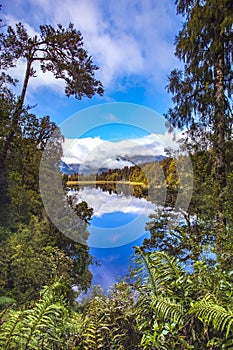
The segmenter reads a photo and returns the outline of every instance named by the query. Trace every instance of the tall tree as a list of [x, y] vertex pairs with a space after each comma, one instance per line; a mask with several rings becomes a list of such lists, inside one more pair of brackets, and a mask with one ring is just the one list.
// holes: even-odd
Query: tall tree
[[[168, 91], [173, 94], [174, 107], [169, 109], [166, 117], [170, 123], [171, 127], [189, 127], [189, 135], [194, 136], [196, 130], [211, 131], [211, 140], [215, 155], [215, 171], [217, 219], [218, 225], [218, 232], [225, 228], [225, 220], [223, 210], [223, 192], [226, 185], [226, 143], [232, 131], [232, 82], [233, 78], [232, 61], [233, 35], [232, 27], [233, 21], [233, 3], [229, 0], [176, 0], [177, 12], [182, 15], [185, 19], [182, 29], [176, 38], [176, 50], [175, 54], [180, 60], [184, 62], [184, 70], [173, 70], [170, 75], [169, 80]], [[217, 246], [220, 247], [220, 235], [217, 233]]]
[[80, 100], [83, 96], [91, 97], [96, 93], [103, 95], [103, 88], [101, 82], [95, 79], [94, 74], [98, 67], [94, 65], [92, 59], [83, 47], [83, 39], [80, 31], [76, 30], [71, 23], [66, 30], [59, 24], [56, 29], [49, 25], [40, 25], [40, 34], [30, 37], [24, 26], [19, 22], [15, 28], [8, 26], [5, 32], [0, 33], [0, 69], [5, 70], [11, 67], [15, 67], [18, 61], [22, 60], [26, 63], [26, 67], [21, 94], [18, 96], [16, 105], [11, 117], [11, 121], [10, 130], [4, 144], [2, 155], [2, 162], [6, 158], [8, 150], [14, 136], [16, 128], [18, 124], [24, 103], [29, 81], [31, 77], [35, 77], [36, 70], [34, 64], [39, 61], [42, 72], [52, 72], [56, 79], [63, 79], [65, 82], [65, 93], [68, 97], [73, 95]]
[[[63, 79], [65, 83], [65, 93], [68, 97], [73, 95], [80, 100], [83, 96], [91, 97], [97, 93], [103, 95], [103, 88], [101, 82], [95, 79], [94, 73], [97, 69], [83, 47], [83, 40], [80, 32], [75, 29], [71, 23], [66, 30], [59, 24], [56, 30], [51, 26], [40, 26], [40, 34], [30, 37], [27, 31], [22, 24], [18, 23], [16, 27], [4, 26], [0, 35], [0, 93], [0, 218], [5, 246], [2, 278], [9, 293], [13, 293], [14, 285], [18, 285], [16, 296], [17, 300], [27, 299], [30, 287], [36, 293], [41, 285], [33, 282], [40, 280], [43, 284], [48, 281], [47, 277], [52, 278], [53, 270], [59, 275], [66, 274], [71, 301], [74, 293], [72, 287], [75, 283], [81, 290], [89, 287], [92, 275], [87, 268], [92, 261], [88, 247], [80, 245], [70, 238], [65, 237], [47, 220], [41, 220], [44, 215], [39, 187], [39, 172], [41, 156], [53, 134], [52, 153], [60, 156], [61, 147], [60, 142], [61, 134], [57, 127], [47, 116], [40, 119], [30, 113], [30, 108], [25, 106], [25, 99], [30, 79], [35, 76], [35, 63], [40, 64], [40, 69], [44, 72], [52, 72], [56, 79]], [[25, 63], [25, 73], [22, 85], [22, 90], [19, 96], [14, 95], [10, 85], [18, 83], [7, 74], [8, 69], [17, 65], [20, 61]], [[82, 215], [81, 220], [84, 239], [89, 235], [86, 229], [91, 214], [85, 215], [87, 208], [83, 206], [74, 208], [78, 218]], [[30, 243], [25, 242], [28, 249], [26, 254], [20, 255], [20, 247], [16, 253], [11, 243], [13, 238], [18, 239], [23, 243], [29, 231], [31, 232]], [[33, 220], [33, 215], [41, 228], [45, 222], [46, 230], [34, 231], [30, 225]], [[39, 269], [47, 272], [39, 276]], [[13, 271], [17, 270], [23, 273], [15, 275]], [[51, 256], [48, 260], [43, 260], [43, 256]], [[46, 239], [36, 241], [42, 235]], [[20, 231], [20, 227], [24, 227], [23, 231]], [[12, 279], [11, 276], [8, 271], [12, 271]], [[17, 232], [16, 237], [13, 232]]]

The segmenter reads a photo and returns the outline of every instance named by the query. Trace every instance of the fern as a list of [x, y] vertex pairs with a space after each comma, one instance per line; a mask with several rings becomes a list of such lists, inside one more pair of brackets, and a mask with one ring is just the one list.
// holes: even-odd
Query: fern
[[150, 254], [150, 259], [153, 265], [160, 269], [160, 275], [163, 280], [170, 279], [174, 279], [178, 278], [183, 274], [183, 270], [180, 265], [177, 259], [164, 252], [160, 251], [156, 251], [156, 252]]
[[88, 350], [105, 349], [107, 348], [106, 343], [106, 333], [109, 333], [108, 323], [106, 319], [105, 311], [105, 301], [98, 297], [94, 297], [92, 301], [89, 304], [85, 314], [84, 315], [83, 324], [81, 332], [82, 332], [82, 349]]
[[194, 314], [204, 323], [212, 323], [213, 326], [215, 330], [222, 332], [226, 332], [226, 337], [230, 336], [229, 335], [233, 330], [233, 314], [232, 312], [225, 309], [224, 307], [214, 303], [215, 298], [212, 296], [207, 296], [201, 300], [196, 302], [192, 307], [189, 312]]
[[0, 329], [0, 342], [1, 346], [4, 350], [13, 349], [15, 348], [16, 344], [18, 344], [21, 342], [22, 334], [20, 330], [22, 326], [22, 321], [24, 317], [24, 311], [19, 311], [11, 310], [5, 315], [5, 319], [8, 319], [2, 325]]
[[36, 303], [32, 309], [21, 311], [12, 310], [5, 315], [5, 321], [0, 329], [1, 333], [1, 344], [4, 349], [14, 349], [22, 347], [25, 349], [37, 349], [42, 348], [43, 343], [43, 349], [51, 349], [53, 343], [57, 343], [58, 344], [60, 340], [56, 333], [59, 326], [63, 324], [62, 316], [66, 313], [65, 304], [62, 298], [57, 295], [60, 287], [59, 282], [55, 282], [52, 286], [44, 288], [41, 294], [41, 299]]
[[61, 349], [63, 350], [68, 349], [66, 350], [71, 350], [77, 349], [75, 350], [82, 349], [79, 347], [81, 340], [81, 334], [83, 323], [83, 321], [81, 313], [74, 311], [72, 311], [69, 315], [64, 321], [64, 324], [61, 331], [60, 337], [62, 340]]
[[182, 305], [179, 304], [172, 301], [168, 298], [165, 298], [152, 296], [151, 305], [155, 314], [159, 317], [166, 321], [167, 320], [171, 323], [179, 323], [183, 322], [184, 316], [184, 311]]
[[161, 293], [167, 295], [183, 298], [184, 294], [188, 295], [188, 290], [190, 286], [188, 282], [188, 276], [175, 258], [170, 256], [164, 252], [157, 252], [148, 253], [144, 252], [141, 248], [136, 247], [136, 251], [138, 255], [136, 258], [135, 276], [137, 280], [136, 283], [136, 287], [143, 293], [145, 293], [153, 291], [154, 294], [161, 295]]

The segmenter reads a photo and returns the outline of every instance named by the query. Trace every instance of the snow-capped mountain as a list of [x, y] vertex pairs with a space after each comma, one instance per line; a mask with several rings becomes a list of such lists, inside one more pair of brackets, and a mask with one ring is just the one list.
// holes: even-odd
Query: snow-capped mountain
[[[172, 141], [170, 136], [162, 135], [163, 138], [159, 135], [150, 134], [143, 137], [135, 139], [123, 140], [116, 142], [103, 140], [99, 137], [90, 137], [78, 139], [65, 139], [63, 146], [63, 154], [61, 166], [61, 170], [65, 173], [70, 174], [76, 172], [87, 174], [99, 173], [105, 169], [114, 169], [118, 168], [122, 169], [126, 166], [130, 167], [134, 165], [142, 164], [162, 159], [166, 156], [165, 149], [173, 143], [174, 148], [174, 142]], [[167, 139], [166, 143], [163, 142]]]

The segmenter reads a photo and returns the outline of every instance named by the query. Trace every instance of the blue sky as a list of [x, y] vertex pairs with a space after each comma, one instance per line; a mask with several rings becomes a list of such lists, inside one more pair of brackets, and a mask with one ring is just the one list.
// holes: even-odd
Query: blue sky
[[[176, 16], [175, 1], [169, 0], [160, 1], [156, 0], [58, 0], [54, 2], [50, 0], [2, 0], [2, 15], [9, 25], [13, 25], [17, 22], [22, 22], [33, 36], [38, 33], [40, 24], [48, 24], [55, 25], [60, 23], [66, 26], [71, 22], [82, 32], [84, 40], [84, 47], [93, 58], [93, 62], [100, 67], [95, 76], [102, 81], [106, 92], [103, 97], [96, 96], [91, 99], [85, 98], [81, 101], [64, 96], [64, 82], [54, 79], [51, 74], [44, 74], [37, 68], [37, 77], [30, 80], [29, 87], [26, 98], [26, 103], [34, 107], [33, 112], [39, 117], [47, 115], [60, 126], [66, 137], [73, 138], [93, 138], [97, 136], [103, 140], [117, 140], [132, 139], [136, 137], [146, 137], [154, 133], [165, 133], [164, 121], [161, 115], [166, 112], [171, 105], [171, 98], [165, 88], [168, 82], [168, 75], [173, 68], [179, 67], [180, 63], [174, 56], [174, 39], [181, 26], [181, 18]], [[117, 276], [122, 275], [127, 271], [128, 258], [133, 253], [132, 246], [142, 242], [143, 233], [132, 237], [127, 244], [117, 247], [105, 248], [93, 247], [91, 251], [103, 264], [100, 268], [92, 268], [94, 275], [94, 283], [100, 283], [105, 289], [116, 280]], [[25, 63], [21, 61], [10, 73], [20, 81], [16, 93], [20, 88], [25, 70]], [[105, 224], [114, 225], [113, 221], [106, 217]], [[94, 218], [94, 224], [99, 225], [98, 217]], [[121, 216], [121, 221], [123, 214], [119, 212], [115, 220]], [[145, 224], [145, 217], [141, 215], [141, 220]]]
[[90, 228], [89, 246], [96, 248], [113, 248], [128, 244], [140, 238], [144, 233], [145, 225], [149, 215], [153, 213], [155, 208], [155, 203], [150, 202], [143, 198], [138, 198], [123, 194], [120, 187], [116, 187], [117, 193], [109, 194], [109, 192], [94, 188], [85, 188], [73, 194], [74, 203], [79, 203], [84, 200], [88, 203], [89, 207], [93, 208], [93, 216]]
[[[65, 137], [65, 141], [63, 145], [63, 161], [67, 164], [86, 164], [86, 168], [93, 168], [97, 169], [107, 167], [109, 168], [129, 166], [126, 160], [132, 159], [131, 166], [134, 162], [139, 163], [137, 156], [150, 156], [165, 155], [165, 148], [173, 146], [177, 148], [177, 144], [173, 140], [173, 135], [169, 134], [165, 126], [165, 118], [153, 110], [138, 104], [122, 102], [115, 102], [111, 103], [104, 103], [79, 111], [68, 118], [60, 125], [62, 133]], [[118, 163], [119, 157], [125, 160]]]
[[[99, 136], [104, 140], [112, 140], [129, 139], [137, 137], [141, 137], [147, 134], [155, 133], [158, 134], [164, 134], [166, 130], [164, 117], [152, 109], [139, 104], [119, 101], [117, 102], [111, 102], [99, 104], [86, 108], [75, 113], [60, 124], [61, 130], [65, 137], [70, 138], [79, 138]], [[116, 130], [121, 129], [120, 134], [116, 134]]]
[[[9, 24], [20, 21], [25, 24], [30, 34], [35, 35], [39, 29], [39, 25], [45, 23], [54, 25], [61, 23], [66, 26], [69, 22], [73, 22], [77, 28], [81, 30], [84, 38], [84, 46], [92, 56], [94, 62], [100, 67], [96, 75], [103, 83], [105, 91], [104, 97], [85, 98], [81, 101], [65, 97], [63, 93], [63, 83], [54, 79], [51, 75], [42, 73], [37, 70], [37, 78], [31, 79], [27, 96], [27, 102], [31, 105], [36, 105], [34, 111], [40, 116], [49, 114], [53, 120], [59, 124], [78, 111], [100, 103], [113, 102], [129, 102], [139, 104], [151, 108], [161, 114], [167, 111], [170, 101], [170, 97], [165, 90], [167, 83], [167, 77], [171, 70], [180, 64], [174, 56], [174, 40], [180, 26], [181, 19], [176, 16], [176, 9], [173, 0], [160, 1], [156, 0], [121, 0], [117, 1], [91, 0], [58, 0], [55, 7], [54, 2], [47, 0], [2, 0], [2, 12]], [[24, 65], [21, 61], [14, 74], [20, 81], [24, 72]]]
[[119, 247], [109, 248], [92, 248], [91, 251], [93, 255], [98, 257], [94, 260], [100, 264], [100, 267], [91, 266], [91, 270], [93, 273], [93, 284], [97, 285], [101, 285], [105, 291], [119, 279], [123, 277], [128, 274], [128, 268], [131, 264], [131, 260], [134, 251], [133, 247], [140, 246], [143, 242], [144, 238], [148, 237], [148, 233], [144, 233], [140, 238], [125, 245]]

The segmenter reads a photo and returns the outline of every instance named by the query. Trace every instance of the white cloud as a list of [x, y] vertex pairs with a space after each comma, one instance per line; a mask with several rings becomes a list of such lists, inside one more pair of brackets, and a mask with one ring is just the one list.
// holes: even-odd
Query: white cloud
[[[56, 79], [52, 73], [50, 72], [43, 73], [40, 68], [40, 64], [38, 61], [33, 63], [33, 67], [36, 71], [35, 78], [30, 78], [29, 83], [29, 94], [37, 90], [42, 87], [47, 87], [52, 89], [60, 93], [64, 90], [64, 81], [60, 79]], [[20, 93], [23, 83], [25, 77], [26, 69], [26, 60], [22, 58], [17, 61], [16, 67], [10, 68], [8, 72], [12, 76], [19, 81], [16, 92]], [[27, 32], [30, 37], [39, 36], [40, 34], [31, 26], [27, 23], [23, 23], [24, 27], [26, 28]], [[14, 28], [15, 23], [19, 22], [19, 20], [12, 16], [6, 16], [6, 20], [8, 25], [10, 25]]]
[[[88, 138], [78, 139], [69, 139], [65, 138], [63, 145], [63, 155], [64, 153], [63, 161], [67, 163], [68, 164], [73, 164], [71, 163], [77, 164], [84, 163], [87, 156], [101, 144], [105, 142], [98, 137], [93, 138], [89, 137]], [[67, 159], [72, 159], [72, 162], [71, 162]]]
[[[177, 21], [175, 13], [175, 6], [168, 0], [161, 2], [149, 0], [143, 2], [139, 1], [121, 0], [117, 2], [111, 0], [107, 2], [103, 0], [91, 0], [87, 1], [83, 0], [58, 0], [55, 7], [54, 3], [48, 0], [27, 0], [28, 5], [28, 18], [33, 17], [35, 22], [35, 13], [39, 12], [42, 18], [55, 25], [59, 23], [66, 25], [71, 21], [83, 33], [84, 39], [84, 46], [93, 57], [94, 62], [101, 68], [96, 72], [97, 76], [103, 83], [105, 88], [124, 89], [124, 84], [135, 84], [143, 79], [143, 82], [161, 83], [162, 78], [165, 82], [168, 73], [174, 65], [173, 46], [174, 34], [177, 29]], [[38, 72], [38, 79], [31, 83], [31, 88], [35, 89], [42, 85], [56, 89], [56, 84], [60, 85], [57, 91], [61, 90], [62, 84], [58, 81], [53, 82], [51, 75], [44, 75]], [[29, 25], [29, 32], [33, 33], [34, 29]], [[126, 78], [123, 85], [122, 78]], [[18, 21], [15, 17], [11, 19]], [[134, 79], [126, 79], [132, 77]]]
[[[36, 62], [33, 67], [36, 71], [35, 78], [31, 77], [29, 81], [29, 94], [30, 94], [37, 90], [41, 88], [47, 87], [55, 91], [59, 94], [63, 92], [64, 88], [64, 81], [60, 79], [55, 79], [54, 75], [50, 72], [43, 73], [40, 68], [40, 63]], [[11, 68], [9, 69], [9, 73], [20, 82], [19, 83], [17, 88], [19, 92], [22, 86], [25, 75], [26, 69], [26, 62], [24, 59], [20, 59], [17, 64], [17, 67]]]
[[120, 212], [125, 214], [146, 215], [146, 216], [152, 213], [155, 208], [155, 204], [152, 203], [143, 198], [138, 198], [131, 196], [127, 196], [120, 193], [119, 194], [104, 192], [100, 189], [93, 188], [87, 187], [89, 188], [80, 189], [77, 195], [71, 190], [68, 195], [72, 195], [75, 203], [79, 203], [83, 201], [87, 202], [89, 207], [93, 208], [94, 212], [94, 216], [99, 217], [105, 214], [110, 214], [116, 212]]
[[100, 69], [97, 73], [98, 78], [103, 82], [104, 86], [108, 87], [113, 81], [117, 79], [120, 73], [121, 76], [138, 73], [142, 70], [144, 62], [142, 55], [139, 41], [127, 31], [120, 30], [119, 26], [114, 32], [112, 29], [118, 21], [117, 17], [113, 19], [114, 23], [110, 22], [105, 12], [105, 4], [100, 2], [79, 0], [81, 1], [68, 0], [64, 2], [60, 0], [57, 3], [55, 8], [51, 6], [51, 2], [46, 7], [46, 11], [48, 11], [52, 14], [54, 24], [58, 23], [65, 23], [66, 25], [70, 22], [74, 23], [77, 28], [83, 33], [84, 39], [84, 44], [88, 51], [93, 57], [95, 61], [99, 65]]
[[65, 138], [63, 145], [63, 156], [62, 160], [67, 164], [81, 164], [82, 166], [80, 172], [82, 172], [82, 169], [88, 168], [97, 169], [106, 167], [109, 168], [121, 168], [125, 166], [129, 166], [136, 162], [144, 157], [153, 157], [163, 155], [165, 155], [165, 148], [170, 147], [177, 150], [178, 144], [173, 139], [173, 135], [166, 133], [164, 135], [154, 134], [147, 135], [141, 138], [137, 138], [129, 140], [118, 141], [118, 142], [105, 141], [98, 137], [90, 138], [92, 137], [77, 139], [69, 139]]

